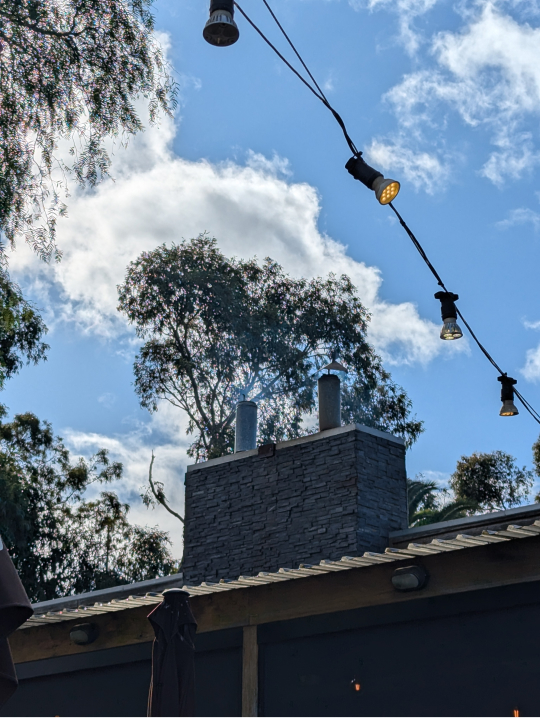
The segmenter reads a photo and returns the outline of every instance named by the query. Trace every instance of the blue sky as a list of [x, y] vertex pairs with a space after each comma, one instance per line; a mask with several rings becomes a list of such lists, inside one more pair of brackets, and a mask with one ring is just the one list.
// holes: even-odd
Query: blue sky
[[[319, 275], [332, 271], [349, 273], [372, 314], [371, 339], [394, 377], [407, 391], [427, 430], [408, 455], [408, 472], [446, 480], [461, 455], [502, 448], [530, 467], [532, 447], [540, 428], [524, 410], [513, 419], [500, 419], [497, 375], [471, 341], [440, 342], [437, 285], [390, 211], [343, 169], [350, 153], [333, 118], [287, 69], [237, 13], [241, 40], [231, 48], [212, 48], [201, 39], [208, 8], [204, 0], [156, 0], [156, 23], [181, 90], [177, 117], [133, 139], [127, 149], [115, 147], [112, 180], [89, 192], [74, 191], [69, 200], [69, 218], [61, 221], [58, 239], [65, 256], [60, 266], [41, 265], [22, 244], [10, 258], [14, 277], [42, 310], [50, 329], [48, 362], [22, 370], [1, 396], [12, 412], [31, 411], [50, 421], [75, 452], [87, 454], [104, 445], [126, 465], [121, 494], [133, 502], [133, 519], [170, 529], [179, 554], [180, 527], [160, 509], [151, 514], [138, 503], [138, 488], [144, 483], [152, 448], [156, 453], [155, 477], [163, 480], [175, 504], [181, 507], [186, 454], [185, 420], [178, 411], [164, 405], [153, 417], [139, 407], [132, 385], [132, 361], [138, 346], [132, 331], [116, 313], [116, 285], [122, 281], [127, 263], [152, 246], [209, 231], [228, 255], [274, 257], [292, 274]], [[540, 309], [537, 290], [540, 253], [540, 6], [531, 0], [510, 2], [421, 0], [273, 0], [274, 9], [370, 163], [403, 183], [396, 205], [416, 233], [449, 288], [460, 295], [459, 306], [484, 343], [533, 405], [540, 410]], [[261, 0], [243, 0], [244, 9], [290, 57]]]

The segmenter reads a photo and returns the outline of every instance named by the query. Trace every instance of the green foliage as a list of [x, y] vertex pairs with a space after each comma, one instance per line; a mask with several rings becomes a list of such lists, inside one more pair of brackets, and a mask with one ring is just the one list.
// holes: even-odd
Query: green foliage
[[427, 525], [455, 519], [463, 518], [475, 512], [477, 505], [474, 501], [462, 498], [453, 498], [448, 490], [440, 489], [434, 481], [426, 481], [421, 478], [407, 481], [409, 522], [409, 527]]
[[41, 318], [32, 305], [23, 299], [20, 289], [11, 281], [7, 272], [0, 270], [0, 390], [4, 387], [5, 381], [18, 372], [24, 361], [36, 363], [43, 358], [48, 347], [41, 340], [46, 328]]
[[462, 456], [457, 463], [456, 469], [451, 478], [450, 485], [457, 498], [461, 498], [475, 502], [481, 511], [494, 511], [506, 509], [518, 505], [528, 497], [533, 483], [533, 472], [524, 467], [520, 469], [516, 464], [515, 458], [508, 454], [499, 450], [488, 453], [473, 453], [470, 457]]
[[337, 355], [348, 366], [343, 405], [344, 421], [359, 421], [403, 436], [410, 445], [422, 430], [422, 423], [409, 418], [411, 404], [402, 389], [394, 385], [365, 336], [369, 317], [348, 277], [330, 274], [327, 278], [301, 279], [290, 278], [277, 263], [268, 258], [260, 265], [254, 260], [227, 259], [218, 249], [216, 240], [204, 236], [144, 253], [128, 267], [125, 283], [119, 287], [119, 308], [135, 326], [139, 337], [146, 340], [135, 361], [135, 386], [143, 406], [155, 411], [158, 399], [165, 399], [184, 410], [189, 418], [188, 431], [196, 436], [189, 453], [198, 460], [223, 455], [233, 450], [234, 407], [242, 394], [259, 403], [259, 439], [264, 442], [293, 438], [306, 433], [302, 426], [303, 416], [315, 408], [317, 370]]
[[0, 414], [0, 533], [9, 550], [29, 597], [33, 602], [169, 574], [175, 567], [167, 547], [168, 537], [164, 532], [130, 525], [127, 519], [129, 505], [121, 503], [113, 492], [105, 491], [93, 501], [83, 500], [83, 493], [94, 484], [107, 484], [121, 476], [121, 464], [110, 461], [105, 450], [100, 450], [89, 462], [82, 459], [73, 462], [61, 439], [54, 435], [49, 424], [38, 420], [33, 414], [16, 415], [11, 422], [2, 421], [6, 414], [4, 410]]
[[[63, 190], [67, 195], [67, 179], [70, 174], [81, 185], [94, 186], [108, 171], [110, 160], [105, 144], [107, 138], [126, 138], [142, 129], [142, 124], [133, 103], [140, 95], [147, 99], [151, 122], [155, 122], [160, 110], [170, 113], [175, 104], [175, 87], [166, 71], [161, 50], [153, 34], [152, 0], [3, 0], [0, 4], [0, 229], [12, 244], [16, 235], [21, 232], [43, 259], [59, 256], [54, 243], [57, 217], [67, 211], [60, 198]], [[60, 142], [63, 148], [62, 157], [57, 156]], [[45, 226], [35, 226], [40, 219]]]

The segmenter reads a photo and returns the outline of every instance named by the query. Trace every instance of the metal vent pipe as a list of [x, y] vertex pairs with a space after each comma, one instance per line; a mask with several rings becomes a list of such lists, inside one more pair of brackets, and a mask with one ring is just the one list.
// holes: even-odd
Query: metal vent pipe
[[235, 440], [235, 453], [245, 451], [251, 450], [256, 448], [257, 427], [257, 404], [252, 401], [241, 401], [237, 404], [236, 413]]
[[340, 380], [338, 376], [330, 374], [324, 374], [318, 380], [319, 425], [320, 431], [335, 428], [341, 426], [341, 407]]

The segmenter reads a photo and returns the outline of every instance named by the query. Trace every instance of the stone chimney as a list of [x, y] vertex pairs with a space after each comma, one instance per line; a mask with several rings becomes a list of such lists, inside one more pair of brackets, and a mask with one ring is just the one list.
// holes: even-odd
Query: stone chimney
[[325, 559], [336, 560], [346, 555], [358, 556], [367, 551], [381, 552], [388, 544], [389, 533], [407, 528], [407, 494], [405, 464], [405, 449], [403, 440], [372, 428], [351, 424], [298, 439], [264, 446], [189, 466], [186, 475], [186, 500], [183, 573], [187, 585], [237, 578], [241, 575], [254, 575], [261, 571], [273, 572], [282, 567], [296, 568], [300, 563], [311, 564]]

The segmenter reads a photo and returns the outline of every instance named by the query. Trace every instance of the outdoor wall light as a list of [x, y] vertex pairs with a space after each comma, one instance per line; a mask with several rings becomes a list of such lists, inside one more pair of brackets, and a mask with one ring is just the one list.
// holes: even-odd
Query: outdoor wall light
[[393, 572], [391, 580], [395, 589], [402, 592], [418, 590], [424, 587], [427, 583], [428, 575], [423, 567], [416, 565], [411, 565], [413, 566], [401, 567]]
[[514, 391], [513, 387], [518, 381], [504, 374], [498, 377], [498, 379], [501, 383], [501, 396], [502, 406], [499, 415], [502, 416], [514, 416], [520, 414], [514, 403]]
[[400, 183], [391, 179], [385, 179], [381, 173], [368, 165], [363, 159], [360, 152], [358, 154], [349, 159], [345, 166], [348, 172], [356, 179], [362, 182], [365, 186], [374, 191], [377, 199], [383, 205], [390, 203], [397, 195], [400, 189]]
[[203, 37], [211, 45], [222, 47], [229, 46], [235, 43], [239, 37], [239, 31], [234, 19], [234, 0], [211, 0], [210, 7], [210, 17], [203, 30]]
[[460, 299], [458, 295], [450, 292], [440, 291], [434, 295], [436, 299], [439, 299], [441, 303], [441, 316], [443, 320], [443, 326], [440, 333], [440, 338], [444, 340], [452, 340], [461, 338], [463, 334], [461, 329], [457, 323], [457, 311], [454, 302]]
[[70, 631], [70, 640], [79, 645], [87, 645], [95, 641], [98, 636], [99, 631], [96, 625], [91, 623], [85, 623], [74, 626]]

